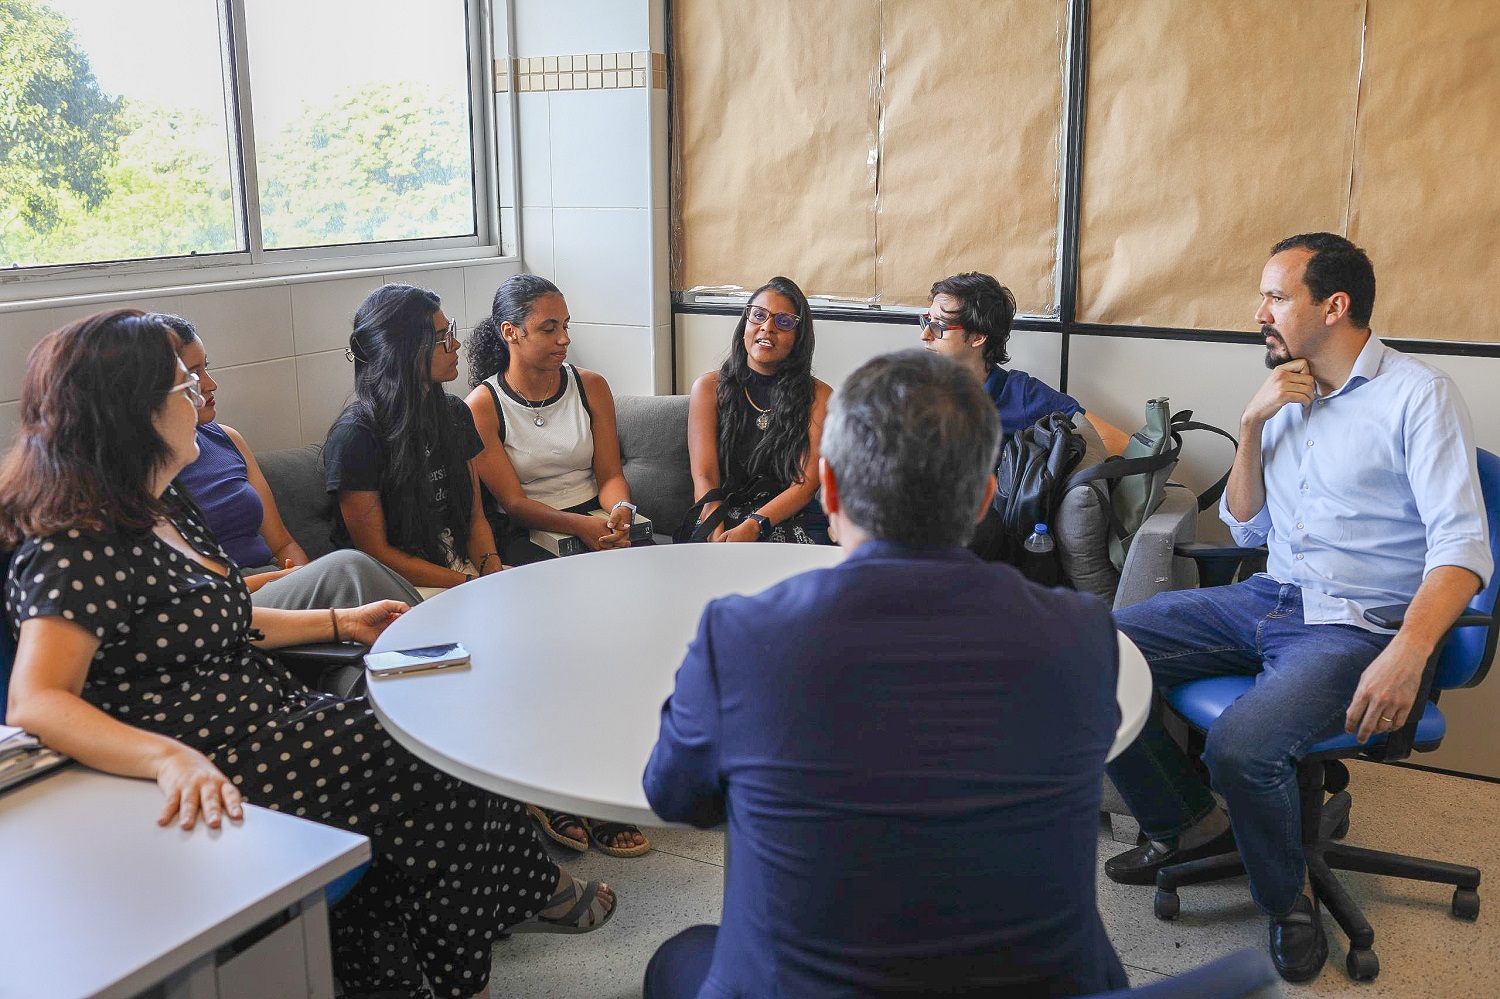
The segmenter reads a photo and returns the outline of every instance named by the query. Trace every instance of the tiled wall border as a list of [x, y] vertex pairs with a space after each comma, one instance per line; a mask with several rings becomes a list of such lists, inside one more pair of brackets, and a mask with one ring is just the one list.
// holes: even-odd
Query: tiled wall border
[[[514, 74], [519, 92], [647, 88], [667, 90], [665, 55], [661, 53], [636, 51], [576, 55], [520, 57], [514, 60]], [[510, 84], [503, 71], [503, 64], [496, 62], [495, 86], [496, 92], [505, 92]]]

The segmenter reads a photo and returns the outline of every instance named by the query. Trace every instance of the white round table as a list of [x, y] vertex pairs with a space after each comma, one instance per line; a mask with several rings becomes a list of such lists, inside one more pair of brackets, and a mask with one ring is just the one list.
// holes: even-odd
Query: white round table
[[[695, 544], [635, 548], [556, 559], [487, 576], [419, 605], [388, 628], [373, 648], [381, 651], [460, 641], [471, 651], [472, 667], [369, 680], [370, 698], [380, 720], [396, 740], [430, 765], [475, 785], [521, 801], [598, 818], [642, 825], [663, 825], [646, 802], [640, 779], [657, 737], [661, 707], [708, 601], [732, 593], [754, 593], [801, 572], [838, 564], [844, 552], [835, 547], [774, 544]], [[1123, 719], [1111, 757], [1136, 737], [1150, 709], [1151, 682], [1143, 657], [1122, 635], [1118, 690]]]

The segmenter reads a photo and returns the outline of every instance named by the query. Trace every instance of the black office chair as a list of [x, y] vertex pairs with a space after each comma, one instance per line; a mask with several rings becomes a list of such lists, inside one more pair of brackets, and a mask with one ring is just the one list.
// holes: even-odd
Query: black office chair
[[[1312, 885], [1322, 903], [1349, 937], [1350, 945], [1346, 965], [1351, 979], [1369, 981], [1379, 974], [1379, 961], [1373, 950], [1374, 931], [1333, 871], [1345, 870], [1455, 885], [1451, 906], [1453, 916], [1471, 921], [1478, 918], [1480, 872], [1477, 868], [1357, 847], [1338, 842], [1348, 833], [1351, 798], [1345, 789], [1349, 774], [1342, 760], [1357, 757], [1386, 762], [1404, 760], [1413, 750], [1424, 752], [1436, 749], [1444, 737], [1447, 722], [1437, 704], [1441, 691], [1474, 686], [1484, 679], [1497, 645], [1496, 607], [1500, 591], [1500, 574], [1497, 570], [1458, 621], [1425, 670], [1417, 701], [1424, 709], [1413, 712], [1401, 729], [1360, 745], [1352, 735], [1340, 734], [1314, 745], [1298, 763], [1304, 851]], [[1219, 677], [1182, 684], [1165, 693], [1166, 704], [1196, 732], [1206, 732], [1223, 710], [1255, 683], [1251, 677]], [[1244, 875], [1244, 866], [1237, 852], [1169, 866], [1158, 872], [1154, 910], [1159, 919], [1170, 920], [1180, 913], [1179, 887]], [[1478, 453], [1478, 473], [1485, 503], [1491, 549], [1500, 565], [1500, 457], [1480, 449]], [[1399, 628], [1407, 605], [1395, 605], [1367, 610], [1366, 619], [1385, 628]]]

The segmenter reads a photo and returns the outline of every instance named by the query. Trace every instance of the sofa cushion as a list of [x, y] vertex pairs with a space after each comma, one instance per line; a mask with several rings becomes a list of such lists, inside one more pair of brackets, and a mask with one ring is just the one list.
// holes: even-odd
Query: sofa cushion
[[331, 535], [333, 522], [334, 497], [326, 491], [321, 443], [258, 454], [257, 459], [275, 498], [278, 510], [288, 530], [310, 557], [315, 559], [332, 551]]
[[[1109, 484], [1104, 480], [1075, 487], [1065, 495], [1056, 517], [1055, 536], [1064, 573], [1077, 590], [1095, 594], [1112, 607], [1120, 575], [1109, 555]], [[1081, 471], [1101, 463], [1108, 457], [1107, 451], [1096, 429], [1086, 418], [1078, 418], [1076, 430], [1087, 442], [1086, 452], [1075, 471]]]
[[619, 439], [624, 471], [634, 501], [642, 514], [651, 519], [658, 535], [669, 535], [680, 523], [694, 500], [687, 445], [688, 395], [667, 396], [620, 396], [615, 399]]

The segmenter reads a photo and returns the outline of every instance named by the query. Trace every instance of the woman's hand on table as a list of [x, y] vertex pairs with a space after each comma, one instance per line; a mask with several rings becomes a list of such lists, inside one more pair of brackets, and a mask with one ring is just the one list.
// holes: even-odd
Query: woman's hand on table
[[241, 794], [231, 781], [198, 751], [177, 742], [161, 760], [156, 772], [155, 779], [165, 798], [163, 810], [157, 821], [159, 826], [166, 826], [176, 818], [180, 827], [185, 830], [192, 829], [200, 815], [209, 828], [218, 829], [225, 815], [235, 822], [243, 818]]
[[341, 608], [333, 611], [338, 624], [338, 634], [344, 640], [372, 644], [386, 628], [409, 609], [408, 604], [393, 600], [383, 600], [351, 608]]

